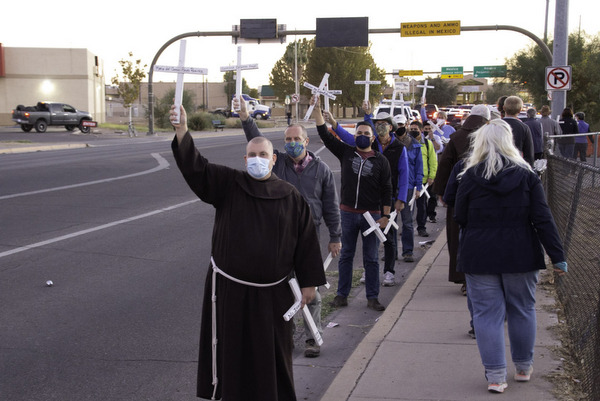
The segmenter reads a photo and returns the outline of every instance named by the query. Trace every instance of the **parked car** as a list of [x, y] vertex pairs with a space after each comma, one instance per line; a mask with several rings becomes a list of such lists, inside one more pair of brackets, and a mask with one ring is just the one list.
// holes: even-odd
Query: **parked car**
[[84, 133], [90, 133], [90, 126], [84, 123], [84, 121], [92, 122], [92, 117], [90, 113], [76, 109], [68, 104], [53, 102], [38, 102], [36, 106], [28, 106], [18, 105], [12, 112], [12, 120], [19, 124], [24, 132], [29, 132], [34, 128], [39, 133], [45, 132], [48, 126], [57, 126], [64, 125], [68, 131], [72, 131], [77, 128]]
[[408, 119], [406, 120], [410, 122], [416, 119], [420, 121], [420, 116], [418, 111], [412, 110], [410, 106], [408, 106], [406, 101], [404, 107], [396, 106], [394, 108], [393, 115], [390, 111], [391, 105], [391, 101], [385, 98], [374, 111], [373, 114], [375, 116], [381, 112], [385, 112], [393, 116], [402, 114]]

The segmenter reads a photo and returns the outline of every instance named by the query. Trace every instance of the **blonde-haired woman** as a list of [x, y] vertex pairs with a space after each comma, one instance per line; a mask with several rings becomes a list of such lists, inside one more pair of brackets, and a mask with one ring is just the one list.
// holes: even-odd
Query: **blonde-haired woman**
[[563, 274], [567, 269], [564, 253], [557, 229], [546, 201], [541, 181], [514, 145], [510, 125], [499, 119], [491, 121], [472, 134], [471, 143], [471, 152], [464, 162], [462, 171], [457, 176], [458, 184], [455, 201], [455, 218], [461, 227], [457, 270], [465, 273], [468, 294], [473, 310], [473, 321], [476, 337], [488, 384], [488, 391], [502, 393], [507, 386], [507, 373], [505, 352], [504, 321], [507, 320], [512, 359], [516, 369], [515, 381], [529, 381], [533, 370], [533, 355], [536, 331], [535, 292], [539, 269], [545, 269], [543, 245], [557, 271]]

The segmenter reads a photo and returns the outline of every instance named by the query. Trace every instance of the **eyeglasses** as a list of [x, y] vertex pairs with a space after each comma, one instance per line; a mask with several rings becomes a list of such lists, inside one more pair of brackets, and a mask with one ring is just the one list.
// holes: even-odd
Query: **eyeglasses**
[[388, 125], [389, 124], [385, 121], [377, 121], [373, 124], [377, 127], [378, 126], [384, 125]]

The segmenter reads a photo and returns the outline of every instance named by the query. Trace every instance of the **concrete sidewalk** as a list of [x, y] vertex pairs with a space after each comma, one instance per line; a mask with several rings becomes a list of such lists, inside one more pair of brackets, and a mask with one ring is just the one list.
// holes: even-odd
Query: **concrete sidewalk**
[[448, 256], [445, 229], [420, 262], [374, 326], [353, 353], [321, 399], [322, 401], [425, 400], [482, 400], [504, 398], [511, 400], [557, 400], [551, 392], [552, 384], [545, 377], [560, 366], [560, 361], [552, 355], [551, 347], [561, 345], [549, 328], [557, 324], [557, 316], [545, 306], [554, 304], [554, 298], [540, 286], [537, 291], [537, 336], [535, 349], [534, 370], [531, 381], [525, 384], [513, 381], [514, 367], [510, 360], [510, 351], [508, 345], [506, 350], [508, 366], [508, 386], [503, 395], [489, 393], [476, 342], [468, 336], [470, 316], [467, 307], [466, 297], [461, 295], [458, 284], [448, 282]]

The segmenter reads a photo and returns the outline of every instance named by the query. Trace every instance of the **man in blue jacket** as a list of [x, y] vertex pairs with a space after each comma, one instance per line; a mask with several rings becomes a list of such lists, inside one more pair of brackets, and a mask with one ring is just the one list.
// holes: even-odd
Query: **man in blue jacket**
[[[291, 125], [284, 131], [285, 153], [273, 150], [277, 158], [272, 170], [276, 176], [292, 184], [302, 195], [309, 205], [318, 236], [321, 220], [324, 220], [328, 228], [330, 236], [328, 250], [334, 258], [339, 254], [341, 247], [341, 231], [339, 202], [333, 174], [327, 164], [313, 153], [307, 150], [309, 139], [305, 128], [300, 125]], [[234, 100], [234, 107], [239, 106], [240, 110], [239, 114], [246, 137], [248, 141], [256, 137], [263, 136], [253, 119], [249, 117], [245, 103]], [[315, 297], [308, 306], [319, 332], [322, 333], [321, 314], [321, 296], [317, 290]], [[306, 357], [318, 357], [320, 353], [320, 347], [313, 339], [309, 328], [305, 321], [305, 329], [306, 341], [304, 353]]]
[[[382, 112], [373, 120], [376, 133], [375, 140], [372, 144], [372, 149], [380, 152], [387, 158], [390, 165], [394, 206], [398, 213], [404, 208], [407, 202], [406, 196], [408, 191], [408, 161], [406, 149], [393, 134], [394, 126], [392, 118], [388, 113]], [[398, 253], [397, 229], [392, 226], [386, 235], [387, 239], [384, 243], [384, 278], [382, 284], [386, 286], [395, 286], [395, 263]], [[341, 140], [352, 146], [356, 146], [355, 137], [338, 124], [331, 114], [325, 111], [323, 114], [326, 121], [330, 123], [333, 129]], [[363, 103], [363, 110], [365, 110], [365, 122], [370, 115], [370, 105], [368, 101]], [[362, 283], [366, 279], [363, 274]]]

